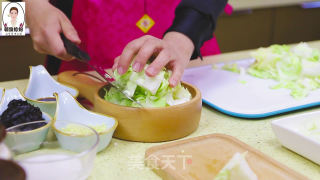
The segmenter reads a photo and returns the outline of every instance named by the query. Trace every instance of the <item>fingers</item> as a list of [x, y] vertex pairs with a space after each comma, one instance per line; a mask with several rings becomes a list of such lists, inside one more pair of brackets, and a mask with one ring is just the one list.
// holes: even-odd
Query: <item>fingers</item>
[[37, 11], [33, 11], [28, 15], [28, 19], [32, 20], [29, 25], [34, 48], [37, 51], [41, 53], [46, 54], [52, 55], [64, 60], [70, 60], [74, 58], [71, 55], [67, 54], [60, 36], [61, 31], [69, 40], [75, 43], [81, 43], [80, 39], [76, 31], [72, 25], [70, 21], [61, 11], [49, 4], [44, 3], [41, 8], [37, 8]]
[[155, 76], [167, 65], [170, 60], [171, 62], [171, 58], [168, 51], [164, 50], [162, 50], [153, 62], [150, 64], [146, 70], [146, 74], [149, 76]]
[[182, 77], [184, 71], [184, 67], [178, 64], [173, 67], [173, 71], [171, 76], [169, 80], [169, 84], [171, 87], [175, 87], [180, 81]]
[[162, 42], [157, 39], [149, 39], [145, 41], [145, 42], [140, 49], [134, 61], [133, 66], [133, 70], [137, 71], [135, 72], [139, 72], [144, 69], [143, 68], [147, 62], [154, 53], [158, 51], [163, 47]]
[[173, 72], [169, 80], [170, 87], [175, 87], [179, 83], [183, 73], [184, 69], [189, 62], [188, 55], [183, 54], [179, 49], [175, 47], [175, 43], [169, 43], [151, 36], [144, 36], [132, 41], [125, 47], [121, 55], [114, 60], [113, 70], [117, 69], [118, 73], [121, 75], [125, 73], [130, 65], [134, 56], [136, 56], [132, 65], [134, 71], [139, 72], [143, 69], [145, 65], [152, 55], [158, 54], [154, 61], [147, 68], [145, 73], [149, 76], [156, 76], [166, 65], [170, 65], [170, 68]]
[[61, 29], [63, 33], [66, 37], [68, 39], [73, 42], [80, 45], [81, 41], [79, 37], [77, 32], [73, 26], [70, 21], [66, 16], [62, 15], [60, 18], [60, 21]]
[[34, 39], [33, 42], [33, 48], [38, 52], [42, 54], [45, 54], [46, 52], [46, 50], [42, 47], [37, 45], [39, 44], [34, 42], [36, 41]]
[[120, 75], [124, 74], [127, 70], [131, 62], [133, 57], [139, 50], [144, 43], [146, 38], [146, 36], [144, 36], [142, 37], [132, 41], [129, 43], [127, 45], [124, 49], [121, 55], [120, 56], [118, 64], [117, 70]]
[[52, 35], [47, 37], [48, 42], [46, 43], [49, 44], [48, 49], [50, 54], [59, 58], [63, 60], [72, 60], [73, 58], [72, 56], [67, 53], [62, 40], [61, 41], [60, 33], [56, 32], [58, 33], [53, 33]]
[[114, 63], [112, 67], [112, 71], [115, 71], [117, 69], [119, 60], [120, 58], [120, 56], [119, 56], [114, 59]]
[[40, 53], [52, 55], [64, 60], [69, 60], [73, 59], [71, 55], [67, 54], [67, 53], [64, 47], [62, 40], [61, 40], [59, 32], [53, 29], [49, 29], [49, 30], [44, 32], [40, 34], [34, 35], [33, 40], [33, 45], [34, 49]]

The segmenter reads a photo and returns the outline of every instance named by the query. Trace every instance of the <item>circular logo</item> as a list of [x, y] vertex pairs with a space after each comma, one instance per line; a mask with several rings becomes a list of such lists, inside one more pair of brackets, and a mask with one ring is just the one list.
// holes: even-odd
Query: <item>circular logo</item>
[[24, 27], [25, 19], [25, 13], [24, 9], [21, 5], [21, 4], [14, 2], [10, 2], [12, 3], [8, 3], [4, 8], [2, 14], [2, 22], [4, 27]]

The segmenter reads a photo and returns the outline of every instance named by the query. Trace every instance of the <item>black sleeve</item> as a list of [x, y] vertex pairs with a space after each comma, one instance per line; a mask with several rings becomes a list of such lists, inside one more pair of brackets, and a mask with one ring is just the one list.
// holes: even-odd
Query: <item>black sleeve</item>
[[196, 59], [199, 55], [202, 59], [202, 57], [200, 53], [200, 49], [204, 42], [211, 39], [213, 36], [213, 32], [215, 28], [217, 19], [223, 10], [227, 3], [227, 0], [182, 0], [178, 6], [175, 11], [175, 18], [172, 25], [166, 32], [174, 31], [182, 33], [189, 37], [192, 41], [194, 43], [195, 49], [191, 59]]

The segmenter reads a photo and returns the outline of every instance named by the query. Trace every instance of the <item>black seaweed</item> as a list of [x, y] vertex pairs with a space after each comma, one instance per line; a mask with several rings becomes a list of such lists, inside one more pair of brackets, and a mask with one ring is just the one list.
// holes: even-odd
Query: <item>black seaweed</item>
[[[13, 100], [9, 102], [8, 107], [2, 114], [0, 117], [0, 123], [4, 125], [7, 128], [24, 123], [32, 122], [37, 121], [44, 120], [42, 117], [42, 113], [40, 109], [37, 107], [35, 107], [27, 102], [28, 101], [18, 100]], [[35, 123], [33, 124], [28, 125], [21, 127], [21, 129], [19, 130], [23, 131], [32, 130], [43, 126], [47, 123]]]

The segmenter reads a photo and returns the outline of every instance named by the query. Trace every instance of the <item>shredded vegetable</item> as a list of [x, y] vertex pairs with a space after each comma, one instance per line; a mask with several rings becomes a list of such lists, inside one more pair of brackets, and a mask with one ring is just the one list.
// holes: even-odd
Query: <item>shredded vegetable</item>
[[256, 180], [258, 179], [255, 173], [252, 171], [245, 158], [247, 152], [241, 154], [237, 152], [233, 156], [226, 165], [222, 168], [214, 179], [215, 180]]
[[[126, 73], [120, 76], [115, 70], [114, 75], [116, 80], [115, 83], [124, 93], [133, 99], [137, 101], [145, 107], [162, 107], [175, 105], [183, 103], [188, 101], [191, 99], [191, 95], [189, 91], [179, 83], [176, 87], [172, 88], [169, 85], [169, 79], [171, 72], [164, 69], [157, 75], [154, 77], [150, 77], [145, 74], [144, 70], [140, 72], [134, 72], [131, 66]], [[139, 107], [138, 104], [131, 101], [122, 94], [113, 88], [108, 89], [103, 99], [113, 103], [125, 106], [135, 107]], [[148, 65], [144, 68], [146, 69]]]
[[223, 70], [232, 71], [230, 72], [240, 73], [240, 70], [237, 64], [233, 63], [231, 64], [226, 64], [223, 66], [222, 67]]
[[291, 95], [295, 98], [299, 99], [307, 96], [311, 91], [320, 88], [320, 62], [319, 56], [320, 52], [319, 50], [310, 48], [307, 43], [301, 43], [293, 47], [290, 47], [286, 45], [273, 45], [267, 48], [260, 48], [256, 51], [252, 53], [252, 57], [254, 57], [256, 61], [250, 67], [247, 72], [252, 75], [260, 78], [269, 79], [274, 79], [280, 83], [270, 88], [274, 89], [285, 88], [291, 90]]
[[[273, 45], [269, 47], [265, 48], [260, 48], [250, 54], [256, 61], [245, 71], [250, 75], [260, 78], [265, 79], [273, 79], [279, 83], [275, 85], [270, 89], [278, 89], [283, 88], [288, 89], [292, 92], [290, 93], [294, 98], [299, 99], [306, 97], [312, 91], [320, 88], [320, 51], [316, 49], [309, 47], [307, 43], [301, 43], [293, 47], [285, 45]], [[241, 66], [240, 68], [235, 64], [227, 64], [222, 67], [222, 69], [242, 74], [241, 71]]]

